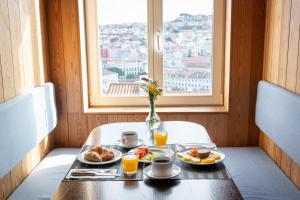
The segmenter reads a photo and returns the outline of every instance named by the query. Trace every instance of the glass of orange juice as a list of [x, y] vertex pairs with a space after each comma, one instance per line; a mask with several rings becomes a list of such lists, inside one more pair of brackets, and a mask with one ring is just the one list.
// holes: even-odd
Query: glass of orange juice
[[154, 141], [156, 146], [165, 147], [167, 142], [168, 134], [166, 131], [162, 130], [155, 130], [154, 133]]
[[122, 159], [122, 165], [124, 173], [128, 175], [132, 175], [136, 174], [138, 167], [138, 156], [134, 154], [123, 154]]

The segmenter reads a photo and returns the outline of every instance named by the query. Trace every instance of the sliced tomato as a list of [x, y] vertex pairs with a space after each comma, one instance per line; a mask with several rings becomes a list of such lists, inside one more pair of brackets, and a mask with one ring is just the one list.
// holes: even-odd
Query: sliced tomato
[[144, 150], [147, 155], [149, 151], [149, 147], [145, 146], [141, 146], [136, 149], [140, 150]]
[[143, 158], [146, 154], [147, 155], [148, 154], [144, 151], [146, 150], [140, 149], [142, 150], [137, 150], [135, 154], [138, 155], [139, 159]]
[[189, 153], [190, 153], [190, 155], [194, 157], [198, 157], [198, 150], [196, 148], [192, 148]]

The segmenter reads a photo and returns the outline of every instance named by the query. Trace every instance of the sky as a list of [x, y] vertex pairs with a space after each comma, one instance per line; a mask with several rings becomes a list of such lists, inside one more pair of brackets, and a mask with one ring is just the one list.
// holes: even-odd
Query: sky
[[[99, 22], [101, 25], [106, 24], [117, 24], [131, 22], [147, 22], [147, 0], [99, 0], [98, 4], [99, 16]], [[202, 14], [211, 15], [213, 8], [213, 0], [163, 0], [164, 14], [164, 21], [169, 21], [174, 19], [181, 13], [186, 13], [194, 15], [197, 14]]]

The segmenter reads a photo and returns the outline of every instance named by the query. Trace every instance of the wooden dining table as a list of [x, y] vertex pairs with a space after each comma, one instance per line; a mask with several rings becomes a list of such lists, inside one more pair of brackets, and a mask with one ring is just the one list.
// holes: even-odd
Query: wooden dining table
[[[79, 180], [69, 181], [62, 181], [58, 188], [53, 195], [51, 199], [107, 199], [111, 200], [118, 199], [142, 200], [163, 199], [183, 199], [187, 200], [200, 199], [220, 199], [224, 200], [229, 199], [242, 199], [239, 191], [232, 179], [203, 179], [181, 180], [166, 180], [154, 181], [147, 178], [141, 181], [126, 180], [124, 181], [97, 181], [93, 180], [83, 181]], [[144, 141], [144, 145], [153, 145], [153, 139], [144, 122], [128, 122], [124, 123], [116, 123], [103, 125], [95, 128], [90, 134], [84, 145], [111, 145], [121, 138], [121, 133], [125, 131], [133, 131], [137, 132], [139, 137]], [[168, 144], [185, 143], [212, 143], [205, 128], [201, 125], [190, 122], [178, 121], [167, 121], [162, 123], [162, 128], [168, 132]]]

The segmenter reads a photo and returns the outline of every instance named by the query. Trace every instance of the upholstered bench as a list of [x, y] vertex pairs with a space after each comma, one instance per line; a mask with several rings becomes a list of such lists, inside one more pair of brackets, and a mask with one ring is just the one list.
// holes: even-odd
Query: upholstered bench
[[293, 200], [300, 200], [300, 192], [294, 184], [288, 178], [281, 170], [272, 160], [261, 148], [257, 147], [235, 147], [233, 148], [220, 148], [220, 150], [224, 152], [226, 156], [225, 162], [226, 166], [229, 171], [243, 198], [248, 199], [259, 199], [280, 200], [284, 199]]
[[[226, 155], [225, 163], [242, 195], [246, 199], [267, 199], [274, 200], [279, 199], [300, 200], [300, 191], [279, 168], [265, 152], [258, 147], [242, 147], [238, 148], [220, 148]], [[255, 118], [257, 126], [296, 163], [300, 164], [300, 150], [299, 146], [300, 142], [300, 96], [290, 92], [284, 89], [265, 81], [259, 81], [256, 107], [256, 114]]]
[[[54, 85], [51, 83], [47, 83], [43, 85], [0, 104], [0, 178], [4, 177], [12, 169], [33, 149], [45, 138], [51, 134], [57, 125], [57, 110], [56, 112]], [[53, 192], [58, 186], [70, 167], [79, 151], [79, 149], [65, 148], [61, 149], [59, 148], [51, 151], [16, 189], [9, 197], [9, 199], [50, 199]]]
[[30, 174], [14, 192], [10, 195], [9, 200], [21, 200], [26, 199], [30, 200], [43, 199], [51, 199], [52, 194], [57, 188], [64, 177], [67, 173], [72, 164], [80, 150], [79, 148], [56, 148], [49, 153]]

